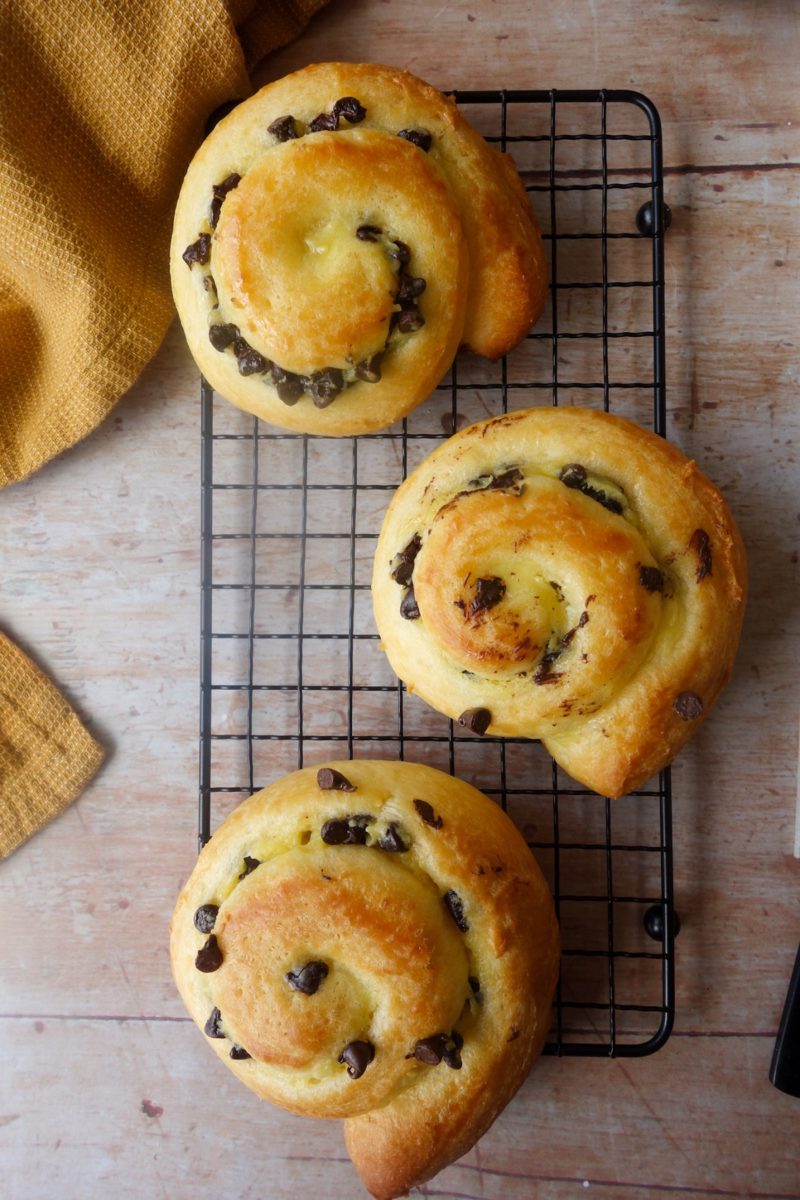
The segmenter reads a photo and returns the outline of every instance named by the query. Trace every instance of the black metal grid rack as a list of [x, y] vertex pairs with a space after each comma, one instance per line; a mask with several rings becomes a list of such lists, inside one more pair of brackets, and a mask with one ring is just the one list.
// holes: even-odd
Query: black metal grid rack
[[462, 355], [430, 400], [387, 431], [359, 438], [327, 439], [286, 433], [257, 422], [202, 387], [202, 572], [199, 838], [202, 845], [232, 805], [288, 770], [339, 756], [411, 758], [461, 775], [501, 802], [527, 837], [551, 883], [562, 930], [562, 970], [548, 1052], [566, 1055], [646, 1055], [668, 1038], [675, 1008], [670, 778], [668, 771], [629, 798], [611, 802], [580, 787], [562, 773], [536, 741], [475, 737], [407, 695], [378, 649], [368, 593], [372, 556], [384, 509], [400, 480], [440, 441], [469, 421], [534, 404], [590, 404], [623, 413], [665, 434], [663, 203], [662, 156], [659, 115], [646, 97], [627, 91], [486, 91], [457, 93], [455, 98], [486, 138], [514, 155], [550, 249], [550, 304], [523, 344], [497, 364]]

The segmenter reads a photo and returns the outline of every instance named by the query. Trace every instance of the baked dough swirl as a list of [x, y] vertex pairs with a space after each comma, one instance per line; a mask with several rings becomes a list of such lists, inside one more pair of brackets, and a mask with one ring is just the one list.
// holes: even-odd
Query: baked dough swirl
[[540, 738], [557, 762], [575, 779], [608, 796], [619, 796], [638, 787], [670, 761], [706, 716], [731, 672], [743, 618], [747, 572], [742, 542], [724, 499], [691, 461], [664, 440], [625, 419], [595, 410], [538, 408], [506, 415], [467, 427], [430, 455], [398, 489], [386, 514], [376, 551], [372, 584], [375, 616], [384, 649], [396, 674], [429, 704], [478, 733]]
[[548, 290], [542, 240], [513, 160], [491, 148], [463, 118], [453, 101], [404, 71], [368, 65], [327, 63], [309, 67], [267, 86], [220, 121], [198, 151], [187, 172], [176, 210], [171, 255], [173, 293], [190, 349], [211, 385], [235, 404], [277, 425], [312, 433], [348, 435], [384, 428], [425, 399], [445, 374], [461, 342], [494, 359], [517, 343], [540, 313]]
[[374, 1196], [390, 1198], [425, 1180], [469, 1149], [522, 1083], [548, 1032], [559, 957], [555, 915], [546, 882], [520, 834], [499, 806], [467, 784], [421, 764], [355, 761], [302, 770], [279, 780], [238, 807], [206, 845], [175, 909], [170, 933], [174, 976], [189, 1011], [220, 1057], [254, 1092], [306, 1116], [346, 1117], [345, 1136], [353, 1162]]

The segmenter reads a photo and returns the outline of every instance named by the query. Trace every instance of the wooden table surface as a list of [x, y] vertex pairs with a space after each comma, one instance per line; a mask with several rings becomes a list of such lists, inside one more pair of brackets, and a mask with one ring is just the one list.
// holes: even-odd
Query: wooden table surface
[[[787, 0], [691, 0], [649, 4], [604, 0], [543, 5], [483, 0], [430, 4], [415, 0], [334, 0], [299, 41], [268, 60], [263, 81], [320, 58], [382, 61], [406, 67], [442, 88], [624, 87], [646, 92], [659, 108], [664, 126], [666, 196], [675, 218], [667, 239], [668, 433], [723, 488], [750, 550], [751, 598], [734, 678], [714, 714], [674, 767], [676, 902], [684, 924], [677, 945], [677, 1020], [665, 1048], [643, 1059], [543, 1058], [515, 1100], [472, 1152], [421, 1190], [427, 1196], [557, 1200], [593, 1192], [607, 1200], [647, 1195], [800, 1197], [800, 1102], [773, 1089], [766, 1076], [798, 938], [798, 860], [793, 858], [798, 732], [797, 512], [798, 238], [798, 7]], [[76, 803], [0, 867], [4, 943], [0, 966], [0, 1192], [4, 1197], [230, 1197], [362, 1196], [336, 1123], [304, 1121], [256, 1100], [211, 1056], [181, 1007], [167, 965], [167, 924], [177, 891], [191, 868], [195, 849], [199, 654], [199, 432], [197, 375], [175, 327], [150, 366], [96, 434], [27, 481], [1, 494], [3, 625], [53, 676], [109, 752], [105, 767]]]

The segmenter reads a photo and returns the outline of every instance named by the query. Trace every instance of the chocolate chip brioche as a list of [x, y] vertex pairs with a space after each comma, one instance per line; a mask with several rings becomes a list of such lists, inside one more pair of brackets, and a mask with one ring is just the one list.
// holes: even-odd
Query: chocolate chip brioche
[[397, 491], [386, 514], [375, 555], [372, 586], [376, 623], [391, 665], [410, 690], [475, 733], [540, 738], [554, 758], [573, 778], [610, 797], [636, 789], [671, 760], [708, 714], [732, 670], [745, 604], [746, 568], [743, 544], [725, 501], [705, 476], [676, 447], [625, 419], [595, 410], [538, 408], [498, 417], [464, 429], [427, 458]]
[[548, 290], [542, 240], [513, 160], [491, 148], [463, 118], [453, 101], [406, 72], [379, 66], [329, 63], [311, 66], [268, 85], [221, 120], [198, 151], [187, 172], [176, 210], [171, 253], [172, 290], [189, 346], [203, 374], [219, 392], [240, 407], [280, 426], [311, 433], [350, 435], [384, 428], [423, 401], [445, 374], [461, 342], [485, 356], [496, 358], [518, 343], [540, 312]]
[[297, 771], [240, 804], [206, 845], [175, 909], [170, 933], [174, 976], [187, 1008], [214, 1050], [245, 1084], [264, 1097], [302, 1115], [345, 1118], [346, 1143], [355, 1166], [373, 1195], [387, 1200], [426, 1180], [471, 1147], [517, 1090], [539, 1052], [549, 1027], [559, 956], [556, 922], [547, 884], [522, 838], [500, 807], [467, 784], [428, 767], [401, 762], [355, 761]]

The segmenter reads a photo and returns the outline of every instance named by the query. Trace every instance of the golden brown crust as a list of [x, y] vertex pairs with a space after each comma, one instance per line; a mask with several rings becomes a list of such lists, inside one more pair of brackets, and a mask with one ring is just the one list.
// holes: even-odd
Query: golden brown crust
[[[206, 1036], [220, 1057], [254, 1092], [307, 1116], [346, 1116], [346, 1139], [354, 1163], [375, 1196], [392, 1197], [425, 1180], [472, 1145], [518, 1088], [546, 1038], [558, 966], [558, 939], [548, 888], [524, 841], [500, 807], [468, 785], [431, 768], [405, 763], [357, 761], [331, 764], [356, 790], [321, 790], [314, 767], [287, 776], [239, 806], [213, 836], [179, 898], [172, 921], [171, 954], [176, 983], [191, 1014], [202, 1029], [215, 1011], [218, 1037]], [[351, 1078], [338, 1056], [352, 1042], [369, 1042], [375, 1057], [358, 1078]], [[451, 1062], [424, 1063], [413, 1055], [418, 1040], [444, 1035]], [[286, 979], [312, 961], [328, 970], [311, 995], [296, 990]], [[327, 844], [321, 830], [333, 819], [357, 830], [355, 844]], [[208, 973], [197, 969], [196, 955], [213, 936], [222, 964]], [[213, 930], [197, 931], [193, 916], [202, 905], [214, 905]], [[243, 1046], [252, 1058], [231, 1059], [234, 1045]], [[380, 848], [388, 836], [395, 849]]]
[[[518, 342], [541, 311], [548, 290], [542, 240], [513, 162], [490, 147], [463, 118], [452, 100], [405, 72], [379, 66], [327, 63], [305, 68], [262, 89], [221, 121], [198, 151], [186, 175], [176, 211], [171, 254], [173, 293], [191, 350], [206, 378], [233, 403], [271, 422], [298, 430], [336, 435], [362, 433], [385, 427], [426, 398], [447, 370], [462, 340], [479, 353], [495, 358]], [[316, 407], [310, 384], [299, 397], [277, 387], [268, 365], [273, 363], [299, 381], [331, 369], [344, 373], [334, 402]], [[425, 292], [414, 301], [425, 322], [417, 329], [396, 328], [401, 275], [425, 281]], [[338, 130], [307, 131], [309, 123], [347, 96], [355, 96], [367, 114], [354, 122], [341, 115]], [[384, 351], [379, 382], [358, 379], [355, 367]], [[216, 349], [209, 341], [209, 326], [235, 327], [240, 340]], [[290, 116], [300, 136], [281, 141], [268, 127]], [[401, 130], [422, 131], [432, 137], [428, 153], [398, 135]], [[183, 255], [204, 234], [199, 261], [185, 262]], [[257, 353], [243, 375], [237, 345]], [[407, 245], [411, 261], [398, 265], [396, 243]], [[355, 235], [364, 225], [380, 231], [374, 239]], [[217, 188], [215, 223], [212, 228], [210, 203]]]
[[[733, 519], [719, 491], [675, 447], [625, 419], [594, 410], [541, 408], [519, 412], [470, 426], [430, 456], [397, 491], [387, 513], [374, 558], [373, 593], [376, 622], [392, 667], [410, 689], [453, 719], [475, 708], [489, 712], [489, 734], [541, 738], [558, 763], [575, 778], [602, 794], [618, 796], [639, 786], [671, 760], [708, 713], [730, 675], [740, 633], [746, 590], [746, 557]], [[396, 556], [417, 535], [421, 543], [410, 575], [396, 572]], [[412, 584], [420, 618], [404, 620], [399, 605]]]

